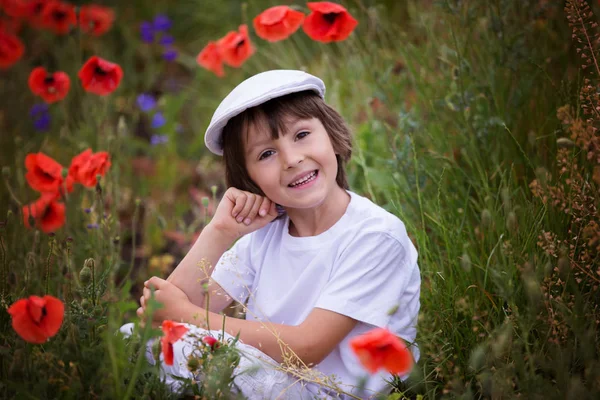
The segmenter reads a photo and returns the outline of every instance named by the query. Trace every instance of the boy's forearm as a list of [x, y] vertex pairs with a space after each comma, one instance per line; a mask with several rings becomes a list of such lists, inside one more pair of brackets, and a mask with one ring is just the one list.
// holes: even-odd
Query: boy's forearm
[[[223, 318], [225, 318], [225, 331], [233, 336], [240, 335], [240, 340], [244, 343], [253, 346], [269, 356], [279, 363], [283, 362], [285, 358], [296, 363], [317, 364], [312, 361], [308, 350], [304, 344], [307, 338], [302, 339], [298, 326], [291, 326], [238, 319], [207, 311], [190, 303], [188, 307], [182, 308], [179, 322], [185, 322], [211, 330], [223, 330]], [[293, 356], [290, 350], [299, 358]]]
[[207, 282], [216, 264], [224, 252], [233, 244], [234, 240], [228, 237], [209, 224], [202, 231], [200, 235], [190, 250], [166, 280], [170, 282], [181, 289], [188, 297], [192, 303], [199, 306], [203, 306], [204, 293], [202, 289], [203, 283]]

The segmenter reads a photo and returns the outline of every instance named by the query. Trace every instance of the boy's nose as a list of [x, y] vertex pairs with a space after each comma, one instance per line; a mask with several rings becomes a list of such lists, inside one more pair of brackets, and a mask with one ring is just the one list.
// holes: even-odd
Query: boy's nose
[[280, 152], [283, 165], [284, 169], [289, 169], [294, 167], [302, 163], [304, 159], [304, 157], [301, 153], [297, 152], [289, 151], [284, 151]]

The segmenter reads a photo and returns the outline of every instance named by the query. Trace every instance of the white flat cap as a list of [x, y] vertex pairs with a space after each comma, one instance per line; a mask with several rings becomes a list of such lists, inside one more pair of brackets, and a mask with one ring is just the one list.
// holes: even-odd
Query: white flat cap
[[245, 80], [232, 90], [217, 108], [205, 133], [205, 144], [210, 151], [218, 155], [223, 155], [221, 135], [223, 129], [229, 120], [247, 109], [261, 104], [269, 100], [292, 93], [308, 90], [312, 90], [324, 99], [325, 86], [322, 80], [305, 72], [297, 70], [272, 70], [257, 74]]

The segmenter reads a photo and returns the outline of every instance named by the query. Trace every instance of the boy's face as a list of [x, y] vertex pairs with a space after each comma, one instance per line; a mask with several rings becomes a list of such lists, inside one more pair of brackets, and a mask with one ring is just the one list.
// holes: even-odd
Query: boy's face
[[254, 124], [249, 127], [248, 134], [244, 141], [244, 147], [247, 171], [250, 177], [260, 188], [269, 199], [285, 207], [304, 209], [319, 206], [337, 187], [336, 177], [338, 165], [334, 150], [328, 134], [318, 118], [302, 119], [289, 118], [285, 121], [286, 131], [280, 133], [279, 138], [273, 140], [266, 122]]

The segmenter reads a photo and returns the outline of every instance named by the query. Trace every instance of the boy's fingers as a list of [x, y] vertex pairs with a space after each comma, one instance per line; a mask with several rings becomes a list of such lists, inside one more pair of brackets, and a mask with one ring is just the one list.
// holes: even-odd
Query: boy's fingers
[[238, 215], [236, 219], [238, 222], [242, 222], [245, 220], [252, 209], [256, 200], [256, 196], [255, 194], [246, 192], [246, 201], [244, 206], [240, 213]]
[[266, 216], [269, 212], [270, 206], [271, 206], [271, 202], [267, 197], [263, 197], [262, 201], [260, 205], [259, 211], [259, 215], [262, 217]]
[[245, 224], [248, 225], [256, 218], [262, 204], [262, 198], [259, 196], [257, 196], [254, 202], [254, 204], [249, 213], [244, 221]]
[[233, 203], [234, 201], [234, 206], [232, 210], [232, 215], [235, 219], [237, 217], [244, 207], [247, 199], [247, 196], [243, 193], [241, 193], [235, 197]]

